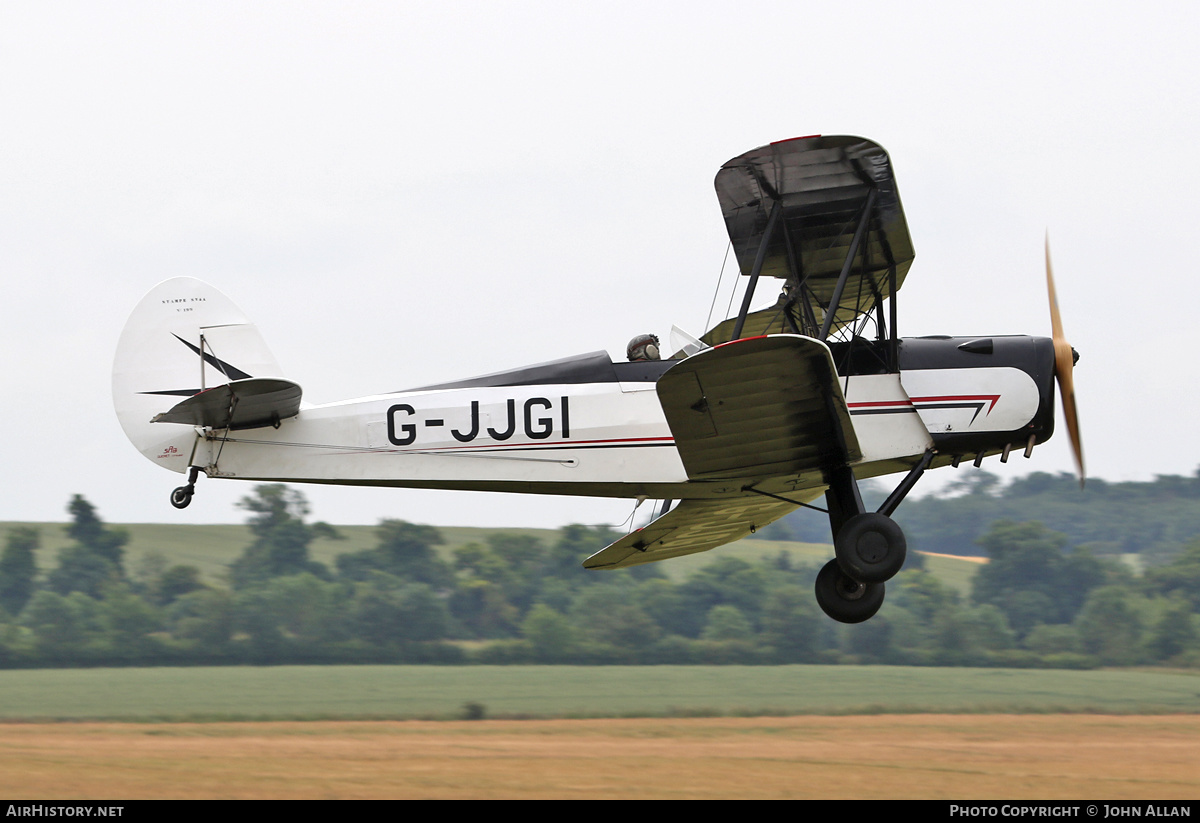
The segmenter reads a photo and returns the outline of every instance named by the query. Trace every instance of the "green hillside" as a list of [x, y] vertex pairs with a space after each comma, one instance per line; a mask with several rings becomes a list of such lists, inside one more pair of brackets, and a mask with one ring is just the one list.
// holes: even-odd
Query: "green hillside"
[[[136, 568], [139, 559], [151, 553], [159, 553], [171, 564], [185, 564], [197, 567], [205, 581], [215, 585], [224, 583], [227, 566], [254, 540], [249, 526], [228, 524], [211, 525], [149, 523], [110, 524], [110, 528], [127, 530], [131, 538], [125, 547], [131, 568]], [[755, 562], [787, 552], [794, 564], [822, 565], [833, 556], [832, 546], [826, 544], [748, 538], [708, 552], [677, 558], [658, 565], [670, 579], [678, 582], [720, 557], [732, 556]], [[332, 568], [339, 554], [367, 550], [376, 543], [376, 526], [351, 525], [334, 527], [342, 539], [319, 537], [311, 544], [311, 558]], [[520, 535], [550, 543], [558, 539], [559, 530], [527, 528], [436, 527], [445, 542], [436, 551], [448, 561], [455, 548], [474, 542], [483, 543], [493, 534]], [[45, 572], [56, 567], [58, 552], [72, 543], [66, 533], [67, 523], [0, 521], [0, 535], [14, 527], [36, 528], [41, 537], [41, 546], [37, 554], [38, 568]], [[964, 595], [969, 592], [970, 580], [978, 566], [977, 561], [950, 557], [929, 557], [925, 566], [947, 584]]]
[[[151, 553], [160, 553], [172, 564], [187, 564], [197, 567], [206, 581], [213, 584], [222, 584], [227, 566], [253, 542], [253, 535], [248, 525], [216, 525], [135, 523], [131, 524], [109, 524], [109, 528], [126, 530], [131, 537], [125, 548], [131, 567], [136, 567], [139, 558]], [[376, 543], [375, 526], [335, 526], [342, 539], [316, 538], [311, 545], [312, 558], [331, 567], [339, 554], [367, 550]], [[14, 527], [31, 527], [39, 532], [42, 541], [37, 556], [38, 567], [44, 572], [56, 567], [58, 552], [72, 543], [66, 533], [67, 523], [0, 521], [0, 535]], [[438, 527], [445, 543], [438, 550], [449, 559], [454, 548], [471, 542], [485, 540], [491, 533], [520, 534], [543, 540], [552, 540], [558, 532], [546, 529]]]

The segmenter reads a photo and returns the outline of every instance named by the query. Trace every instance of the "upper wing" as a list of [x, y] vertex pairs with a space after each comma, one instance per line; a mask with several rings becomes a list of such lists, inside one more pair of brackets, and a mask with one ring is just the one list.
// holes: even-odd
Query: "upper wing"
[[[840, 327], [891, 294], [890, 269], [895, 268], [895, 286], [898, 290], [915, 256], [887, 152], [880, 145], [859, 137], [817, 136], [778, 142], [753, 150], [725, 163], [716, 176], [715, 185], [727, 228], [742, 274], [750, 275], [773, 208], [778, 204], [783, 218], [767, 244], [761, 275], [794, 279], [827, 312], [854, 233], [872, 192], [871, 211], [864, 239], [836, 310], [833, 328]], [[724, 336], [708, 342], [730, 339], [727, 332]]]
[[595, 569], [623, 568], [703, 551], [740, 539], [787, 514], [820, 494], [820, 490], [806, 492], [803, 501], [793, 503], [763, 496], [709, 500], [686, 499], [675, 508], [645, 527], [627, 535], [584, 561], [584, 568]]
[[743, 339], [711, 348], [677, 363], [658, 380], [657, 392], [685, 469], [692, 480], [787, 477], [861, 460], [861, 453], [828, 346], [816, 340], [801, 336], [781, 335]]

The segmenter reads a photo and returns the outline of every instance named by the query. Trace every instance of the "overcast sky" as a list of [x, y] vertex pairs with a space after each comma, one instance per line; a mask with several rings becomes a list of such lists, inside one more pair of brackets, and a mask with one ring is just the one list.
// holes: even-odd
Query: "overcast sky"
[[[1121, 480], [1194, 472], [1200, 461], [1191, 343], [1200, 293], [1197, 283], [1197, 6], [1193, 3], [1006, 3], [628, 2], [80, 3], [4, 1], [0, 5], [0, 339], [7, 379], [0, 404], [0, 520], [60, 520], [71, 493], [84, 493], [110, 522], [233, 522], [248, 484], [202, 479], [193, 506], [179, 513], [167, 501], [180, 476], [155, 468], [127, 443], [113, 413], [109, 386], [112, 354], [128, 312], [156, 282], [179, 275], [199, 276], [225, 292], [258, 323], [287, 375], [304, 386], [306, 400], [324, 402], [453, 379], [600, 349], [619, 355], [636, 332], [702, 331], [728, 242], [711, 183], [721, 162], [766, 142], [813, 133], [862, 135], [890, 151], [917, 256], [900, 298], [902, 334], [1049, 334], [1041, 245], [1049, 229], [1066, 334], [1082, 355], [1075, 373], [1090, 476]], [[632, 503], [450, 492], [304, 487], [317, 519], [354, 524], [391, 516], [443, 525], [558, 525], [622, 521]], [[1073, 470], [1063, 427], [1030, 461], [1015, 457], [1005, 473]]]

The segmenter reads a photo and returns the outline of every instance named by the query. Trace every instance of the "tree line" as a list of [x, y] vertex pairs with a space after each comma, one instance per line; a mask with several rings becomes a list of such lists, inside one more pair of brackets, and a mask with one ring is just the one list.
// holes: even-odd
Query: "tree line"
[[987, 556], [965, 597], [923, 568], [918, 554], [892, 582], [880, 615], [859, 626], [838, 625], [821, 614], [812, 595], [818, 564], [800, 563], [786, 550], [755, 561], [724, 553], [676, 583], [658, 563], [610, 573], [583, 570], [581, 560], [619, 536], [607, 527], [570, 525], [549, 541], [499, 532], [447, 552], [436, 527], [386, 519], [377, 525], [373, 548], [339, 554], [332, 567], [311, 559], [310, 546], [318, 536], [337, 537], [336, 528], [308, 521], [309, 509], [302, 493], [283, 485], [261, 485], [241, 501], [253, 540], [229, 566], [222, 585], [205, 582], [196, 566], [168, 562], [165, 552], [143, 559], [134, 573], [127, 569], [127, 532], [104, 524], [88, 500], [78, 495], [69, 502], [68, 546], [60, 551], [56, 568], [43, 575], [34, 563], [41, 533], [30, 527], [9, 527], [0, 559], [0, 666], [158, 665], [327, 662], [656, 664], [725, 663], [883, 663], [1087, 667], [1103, 665], [1200, 665], [1200, 541], [1195, 540], [1142, 574], [1038, 522], [998, 521], [987, 527], [970, 548]]
[[[979, 541], [995, 521], [1037, 522], [1066, 535], [1070, 546], [1086, 545], [1094, 553], [1106, 556], [1137, 554], [1147, 566], [1167, 561], [1200, 535], [1200, 468], [1191, 476], [1161, 475], [1148, 482], [1112, 482], [1090, 477], [1083, 489], [1073, 474], [1036, 472], [1005, 484], [995, 475], [965, 464], [958, 469], [960, 478], [936, 495], [908, 498], [893, 515], [905, 532], [910, 548], [929, 552], [982, 556], [985, 552]], [[825, 543], [831, 541], [827, 515], [812, 509], [802, 509], [759, 531], [756, 538]], [[879, 480], [860, 483], [868, 509], [875, 509], [891, 490]]]

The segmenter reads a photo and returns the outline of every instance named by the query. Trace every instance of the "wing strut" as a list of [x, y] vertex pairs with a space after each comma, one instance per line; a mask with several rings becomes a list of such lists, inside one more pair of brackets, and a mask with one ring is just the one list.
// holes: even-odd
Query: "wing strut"
[[[837, 310], [854, 264], [874, 214], [878, 190], [871, 186], [861, 210], [854, 235], [847, 252], [817, 338], [823, 341], [827, 339], [837, 315]], [[730, 340], [741, 339], [744, 326], [761, 272], [783, 210], [780, 199], [773, 200], [769, 218], [758, 247], [754, 263]], [[795, 299], [793, 296], [783, 307], [783, 313], [793, 331], [797, 331], [788, 311]], [[891, 295], [895, 293], [895, 266], [891, 264], [889, 268]], [[785, 232], [789, 267], [795, 263], [789, 238]], [[803, 283], [799, 281], [799, 273], [793, 270], [792, 274], [799, 288], [803, 288]]]
[[855, 234], [848, 250], [823, 323], [818, 339], [823, 341], [827, 339], [841, 301], [842, 295], [859, 248], [873, 213], [875, 202], [877, 198], [877, 188], [871, 187], [868, 192], [866, 202], [863, 208]]
[[741, 334], [750, 305], [766, 256], [767, 251], [782, 210], [780, 201], [775, 198], [765, 231], [757, 252], [756, 257], [731, 340], [741, 339]]

